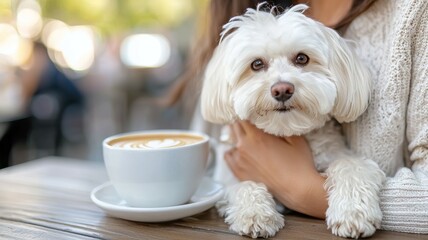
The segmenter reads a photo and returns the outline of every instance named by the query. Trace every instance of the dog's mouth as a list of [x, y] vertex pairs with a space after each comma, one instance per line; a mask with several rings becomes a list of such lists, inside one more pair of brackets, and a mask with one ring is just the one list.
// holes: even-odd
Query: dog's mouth
[[268, 109], [262, 110], [258, 110], [257, 113], [258, 115], [263, 117], [264, 116], [269, 113], [274, 112], [281, 113], [287, 113], [291, 111], [296, 108], [293, 106], [277, 106], [279, 107]]
[[275, 110], [273, 111], [278, 112], [284, 113], [282, 112], [288, 112], [294, 109], [294, 107], [292, 106], [282, 106], [278, 108], [273, 109]]

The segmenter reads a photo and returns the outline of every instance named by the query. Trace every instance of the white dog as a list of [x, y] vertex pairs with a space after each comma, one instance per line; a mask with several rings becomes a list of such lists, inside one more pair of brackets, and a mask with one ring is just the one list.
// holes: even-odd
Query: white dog
[[[325, 188], [328, 193], [329, 206], [326, 215], [327, 226], [335, 235], [354, 238], [371, 236], [380, 225], [382, 216], [379, 204], [379, 192], [385, 177], [376, 163], [370, 159], [357, 156], [347, 149], [344, 140], [332, 119], [342, 122], [349, 122], [354, 120], [367, 109], [370, 93], [370, 78], [369, 73], [346, 42], [333, 30], [303, 15], [306, 5], [297, 5], [280, 15], [262, 11], [259, 4], [257, 10], [250, 9], [243, 15], [232, 18], [223, 28], [222, 38], [206, 68], [201, 98], [202, 116], [209, 121], [222, 124], [231, 123], [238, 119], [250, 121], [265, 132], [279, 136], [305, 135], [312, 149], [316, 167], [327, 176]], [[283, 216], [276, 211], [274, 199], [263, 184], [251, 182], [238, 182], [222, 159], [216, 163], [215, 179], [224, 182], [228, 187], [224, 199], [217, 203], [218, 212], [223, 216], [233, 232], [254, 237], [271, 237], [284, 226]]]

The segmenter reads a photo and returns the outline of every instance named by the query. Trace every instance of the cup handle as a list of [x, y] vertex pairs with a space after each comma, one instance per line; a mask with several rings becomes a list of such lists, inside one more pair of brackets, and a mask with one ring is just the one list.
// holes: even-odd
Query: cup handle
[[215, 165], [217, 160], [218, 148], [222, 145], [224, 145], [232, 147], [235, 145], [235, 140], [232, 135], [231, 130], [229, 125], [226, 125], [221, 128], [221, 132], [220, 137], [218, 140], [212, 137], [210, 137], [209, 145], [210, 147], [210, 153], [209, 158], [207, 162], [206, 170], [213, 169], [214, 165]]
[[209, 141], [209, 153], [208, 160], [206, 164], [206, 170], [212, 169], [215, 164], [216, 160], [216, 149], [218, 144], [217, 140], [211, 137]]

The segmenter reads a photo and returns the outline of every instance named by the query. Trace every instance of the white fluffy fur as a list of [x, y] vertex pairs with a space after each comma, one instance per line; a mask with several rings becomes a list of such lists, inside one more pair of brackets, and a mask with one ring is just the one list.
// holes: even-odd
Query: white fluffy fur
[[[353, 121], [365, 111], [369, 100], [371, 83], [369, 74], [346, 41], [333, 30], [303, 15], [306, 5], [296, 5], [281, 15], [277, 16], [271, 13], [250, 9], [243, 15], [232, 18], [224, 27], [222, 39], [206, 69], [201, 99], [202, 115], [207, 120], [215, 123], [228, 124], [238, 119], [248, 120], [264, 131], [279, 136], [304, 135], [312, 148], [316, 167], [327, 174], [326, 189], [328, 193], [329, 207], [326, 214], [328, 227], [338, 236], [359, 238], [372, 235], [379, 226], [382, 216], [380, 211], [378, 194], [385, 176], [373, 160], [360, 157], [347, 150], [343, 138], [331, 118], [341, 122]], [[224, 199], [217, 204], [220, 214], [224, 216], [234, 232], [255, 237], [272, 237], [284, 224], [283, 218], [276, 210], [271, 196], [263, 185], [250, 182], [238, 183], [222, 159], [218, 159], [215, 174], [216, 180], [222, 181], [229, 186]], [[283, 103], [273, 99], [270, 90], [272, 85], [282, 81], [288, 81], [296, 87], [293, 96]], [[299, 53], [305, 53], [311, 59], [304, 67], [293, 64], [295, 56]], [[267, 67], [260, 71], [251, 71], [250, 64], [259, 57], [267, 63]], [[285, 112], [274, 110], [285, 106], [293, 109]], [[226, 151], [222, 146], [219, 151]]]

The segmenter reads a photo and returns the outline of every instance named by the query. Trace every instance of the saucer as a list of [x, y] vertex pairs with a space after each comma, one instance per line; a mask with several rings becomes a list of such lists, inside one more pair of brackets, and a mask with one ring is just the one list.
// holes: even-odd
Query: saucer
[[91, 199], [96, 205], [102, 209], [109, 215], [127, 220], [143, 222], [161, 222], [174, 220], [194, 215], [209, 209], [223, 196], [224, 192], [223, 186], [209, 178], [205, 177], [202, 181], [196, 192], [188, 203], [180, 205], [167, 207], [146, 208], [134, 207], [127, 205], [127, 203], [119, 197], [111, 182], [108, 182], [101, 185], [92, 190], [91, 195]]

